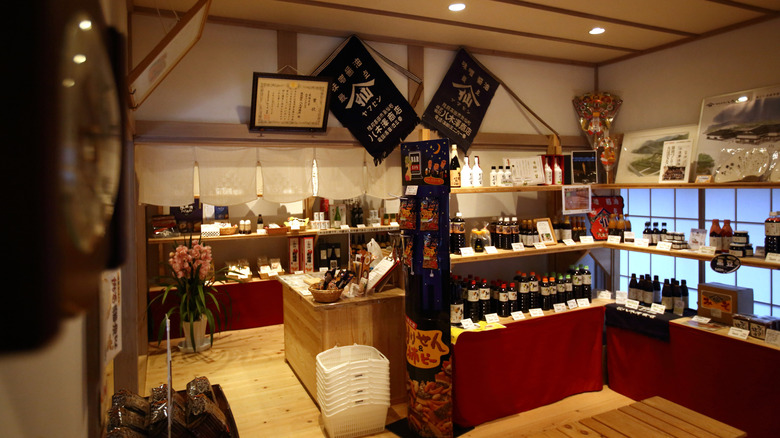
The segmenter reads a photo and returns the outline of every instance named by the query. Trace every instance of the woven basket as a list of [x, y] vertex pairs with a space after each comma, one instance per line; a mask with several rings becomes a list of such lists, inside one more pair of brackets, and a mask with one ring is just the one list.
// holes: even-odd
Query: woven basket
[[341, 296], [342, 291], [341, 289], [331, 290], [324, 290], [318, 289], [313, 286], [310, 286], [309, 289], [315, 301], [322, 303], [331, 303], [339, 300]]
[[236, 234], [238, 227], [239, 226], [233, 226], [231, 227], [221, 227], [219, 230], [219, 234], [222, 235], [232, 235]]

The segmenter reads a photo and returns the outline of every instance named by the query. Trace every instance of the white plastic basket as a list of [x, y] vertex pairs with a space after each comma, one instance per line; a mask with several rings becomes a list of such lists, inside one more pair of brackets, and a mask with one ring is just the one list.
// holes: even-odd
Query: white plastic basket
[[378, 433], [384, 430], [389, 403], [387, 404], [366, 404], [352, 407], [330, 414], [323, 412], [322, 416], [324, 425], [330, 438], [353, 438]]
[[375, 348], [370, 346], [356, 344], [351, 346], [335, 347], [320, 353], [316, 356], [317, 365], [317, 369], [322, 371], [325, 375], [354, 366], [361, 365], [377, 365], [386, 364], [389, 368], [389, 362], [387, 358]]
[[373, 402], [382, 403], [389, 402], [390, 394], [389, 389], [385, 390], [363, 391], [357, 390], [353, 390], [349, 392], [335, 393], [323, 393], [318, 390], [318, 401], [322, 409], [331, 411], [336, 408], [350, 403], [359, 404], [362, 402]]

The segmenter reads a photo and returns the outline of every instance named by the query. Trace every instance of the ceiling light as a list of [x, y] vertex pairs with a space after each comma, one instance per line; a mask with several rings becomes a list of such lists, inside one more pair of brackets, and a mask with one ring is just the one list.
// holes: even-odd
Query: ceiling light
[[600, 27], [593, 27], [589, 32], [589, 34], [594, 35], [596, 35], [601, 34], [605, 32], [605, 29]]
[[82, 54], [77, 54], [73, 56], [73, 62], [77, 64], [81, 64], [85, 62], [86, 60], [86, 56]]
[[79, 28], [83, 30], [87, 30], [91, 29], [92, 25], [91, 21], [89, 20], [82, 20], [79, 24]]
[[748, 97], [746, 96], [742, 96], [738, 98], [735, 101], [740, 103], [748, 101]]
[[451, 11], [456, 12], [464, 10], [466, 6], [464, 3], [452, 3], [454, 4], [450, 4], [448, 8]]

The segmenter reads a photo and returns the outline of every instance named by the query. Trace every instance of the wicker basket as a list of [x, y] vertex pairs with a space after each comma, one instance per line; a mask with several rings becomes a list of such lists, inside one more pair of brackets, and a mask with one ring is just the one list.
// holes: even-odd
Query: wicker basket
[[309, 286], [309, 290], [311, 293], [314, 300], [321, 303], [330, 303], [338, 301], [341, 297], [342, 291], [341, 289], [331, 290], [324, 290], [318, 289], [313, 286]]
[[232, 226], [230, 227], [221, 227], [219, 230], [219, 234], [222, 235], [232, 235], [236, 234], [238, 227], [239, 226]]

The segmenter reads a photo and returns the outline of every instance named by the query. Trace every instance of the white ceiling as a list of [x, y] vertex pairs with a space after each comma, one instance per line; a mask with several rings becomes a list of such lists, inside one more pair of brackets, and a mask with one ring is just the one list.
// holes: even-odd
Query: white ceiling
[[[329, 36], [347, 36], [354, 33], [366, 40], [452, 49], [462, 46], [474, 53], [592, 66], [597, 66], [695, 40], [737, 28], [780, 17], [780, 0], [532, 0], [457, 0], [466, 4], [466, 10], [452, 13], [446, 8], [452, 1], [444, 0], [213, 0], [209, 13], [209, 21], [214, 22]], [[197, 0], [132, 0], [135, 13], [168, 14], [174, 9], [180, 18]], [[588, 31], [597, 25], [607, 30], [601, 35], [589, 35]]]

